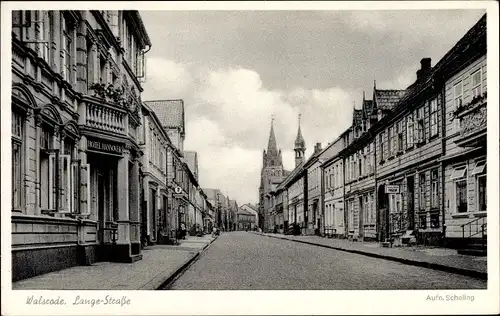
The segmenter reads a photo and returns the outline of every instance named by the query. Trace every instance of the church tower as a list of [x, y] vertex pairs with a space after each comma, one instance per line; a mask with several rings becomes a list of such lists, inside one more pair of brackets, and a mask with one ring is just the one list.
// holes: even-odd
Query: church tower
[[281, 150], [278, 150], [274, 128], [274, 117], [271, 121], [271, 127], [268, 142], [267, 151], [263, 149], [263, 163], [261, 173], [261, 178], [259, 192], [259, 212], [261, 215], [263, 227], [260, 228], [266, 229], [267, 221], [266, 211], [269, 206], [266, 199], [266, 195], [273, 190], [273, 185], [275, 186], [283, 180], [284, 174], [282, 160], [282, 154]]
[[305, 149], [306, 151], [305, 142], [301, 132], [300, 119], [300, 113], [299, 115], [299, 121], [297, 137], [296, 137], [294, 150], [295, 152], [295, 166], [296, 168], [299, 164], [304, 162], [305, 156]]

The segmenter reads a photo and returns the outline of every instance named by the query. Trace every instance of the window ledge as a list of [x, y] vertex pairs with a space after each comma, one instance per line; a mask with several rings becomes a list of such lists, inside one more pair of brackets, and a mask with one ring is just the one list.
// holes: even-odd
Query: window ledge
[[413, 150], [414, 148], [414, 146], [412, 145], [406, 148], [406, 152], [409, 152]]
[[396, 156], [401, 156], [403, 153], [403, 151], [398, 151], [396, 154]]
[[473, 215], [475, 217], [486, 217], [487, 215], [487, 211], [481, 211], [479, 212], [474, 212]]
[[439, 137], [439, 134], [439, 133], [432, 136], [430, 136], [429, 141], [431, 141]]
[[451, 215], [453, 219], [454, 218], [469, 218], [470, 213], [468, 212], [466, 213], [456, 213]]
[[394, 159], [396, 157], [394, 156], [390, 156], [390, 158], [389, 156], [387, 160], [389, 161]]

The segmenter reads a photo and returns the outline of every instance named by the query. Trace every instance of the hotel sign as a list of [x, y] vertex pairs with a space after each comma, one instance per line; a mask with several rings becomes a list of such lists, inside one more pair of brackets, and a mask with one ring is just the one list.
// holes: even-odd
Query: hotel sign
[[120, 154], [120, 156], [123, 152], [123, 148], [124, 148], [123, 144], [116, 143], [103, 140], [87, 138], [87, 149], [95, 151], [110, 153], [115, 154]]
[[398, 194], [400, 193], [400, 189], [399, 185], [387, 185], [386, 188], [385, 193], [390, 194]]

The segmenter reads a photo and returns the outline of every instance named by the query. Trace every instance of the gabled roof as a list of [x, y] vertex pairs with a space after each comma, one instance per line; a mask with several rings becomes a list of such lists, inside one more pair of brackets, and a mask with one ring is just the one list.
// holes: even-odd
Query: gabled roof
[[184, 135], [185, 131], [185, 122], [184, 103], [182, 99], [178, 99], [176, 100], [160, 100], [144, 101], [156, 114], [164, 128], [179, 128]]
[[258, 209], [253, 205], [248, 203], [243, 205], [240, 207], [246, 206], [252, 209], [257, 212], [258, 212]]
[[374, 113], [374, 109], [375, 109], [373, 100], [363, 100], [362, 110], [363, 112], [363, 118], [367, 118], [371, 115], [376, 113]]
[[374, 88], [374, 100], [377, 110], [393, 110], [395, 106], [400, 100], [404, 95], [406, 90], [381, 90]]
[[240, 207], [239, 209], [238, 207], [238, 214], [242, 214], [255, 216], [256, 215]]
[[280, 183], [277, 189], [281, 189], [287, 187], [287, 186], [290, 182], [294, 180], [294, 179], [297, 175], [298, 174], [303, 171], [304, 163], [305, 162], [301, 162], [284, 180]]
[[353, 124], [354, 126], [358, 126], [362, 125], [363, 116], [363, 112], [362, 110], [354, 109], [353, 114]]

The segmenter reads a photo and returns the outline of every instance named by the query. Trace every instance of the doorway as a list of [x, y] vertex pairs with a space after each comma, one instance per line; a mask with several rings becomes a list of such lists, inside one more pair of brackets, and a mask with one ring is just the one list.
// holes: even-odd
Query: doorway
[[407, 189], [408, 187], [407, 197], [408, 209], [407, 207], [408, 228], [406, 229], [414, 231], [415, 227], [415, 220], [414, 199], [414, 178], [415, 177], [411, 176], [407, 178]]
[[378, 205], [377, 228], [379, 237], [379, 241], [384, 241], [389, 238], [389, 218], [388, 197], [385, 191], [385, 185], [380, 185], [378, 191]]

